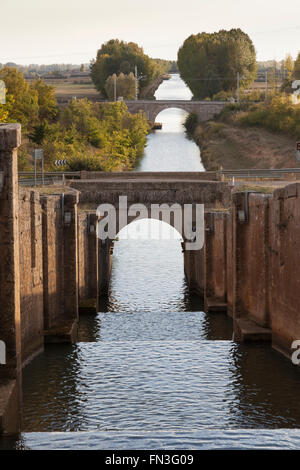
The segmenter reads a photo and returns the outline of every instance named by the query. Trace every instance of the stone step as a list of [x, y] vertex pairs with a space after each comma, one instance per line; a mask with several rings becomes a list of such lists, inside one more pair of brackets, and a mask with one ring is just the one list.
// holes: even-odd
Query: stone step
[[205, 311], [208, 312], [221, 312], [226, 313], [227, 311], [227, 302], [226, 302], [211, 298], [206, 298], [205, 301]]
[[272, 333], [271, 329], [260, 326], [253, 321], [247, 318], [238, 318], [234, 320], [234, 340], [239, 341], [266, 341], [271, 342], [272, 338]]

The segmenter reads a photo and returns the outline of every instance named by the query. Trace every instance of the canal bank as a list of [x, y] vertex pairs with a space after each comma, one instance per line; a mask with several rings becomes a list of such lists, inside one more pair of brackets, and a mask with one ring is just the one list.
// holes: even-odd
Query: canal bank
[[225, 169], [258, 168], [293, 168], [295, 165], [295, 139], [291, 138], [283, 133], [274, 133], [262, 128], [243, 125], [239, 122], [238, 116], [244, 113], [232, 114], [221, 116], [216, 119], [206, 123], [198, 123], [194, 129], [190, 132], [191, 138], [198, 146], [201, 152], [202, 160], [205, 167], [208, 171], [214, 171], [221, 168]]

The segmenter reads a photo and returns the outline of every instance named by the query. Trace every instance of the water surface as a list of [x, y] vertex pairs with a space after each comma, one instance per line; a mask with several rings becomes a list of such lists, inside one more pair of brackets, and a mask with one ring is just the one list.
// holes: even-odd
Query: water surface
[[[201, 161], [199, 148], [192, 140], [188, 140], [184, 132], [183, 124], [188, 114], [184, 110], [175, 108], [170, 108], [158, 114], [156, 121], [162, 123], [162, 129], [150, 134], [147, 140], [147, 145], [144, 156], [137, 169], [139, 171], [203, 171], [204, 169]], [[173, 75], [171, 79], [162, 83], [155, 94], [156, 99], [169, 100], [190, 100], [192, 96], [190, 91], [185, 85], [178, 75]]]

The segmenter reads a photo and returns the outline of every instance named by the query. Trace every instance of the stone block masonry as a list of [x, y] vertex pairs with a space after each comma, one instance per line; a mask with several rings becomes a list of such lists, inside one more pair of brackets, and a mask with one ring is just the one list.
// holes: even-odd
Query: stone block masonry
[[78, 194], [62, 194], [56, 195], [42, 195], [40, 199], [43, 212], [43, 237], [42, 241], [43, 253], [42, 257], [43, 261], [44, 310], [44, 330], [45, 342], [49, 343], [58, 342], [74, 342], [77, 338], [78, 308], [78, 270], [77, 235], [77, 212]]
[[63, 257], [63, 246], [62, 242], [63, 236], [62, 209], [62, 195], [48, 195], [46, 196], [41, 196], [40, 199], [42, 210], [42, 235], [43, 283], [44, 305], [44, 327], [47, 332], [55, 327], [59, 322], [63, 315], [64, 308], [63, 297], [63, 284], [64, 280], [62, 263]]
[[[68, 342], [77, 340], [78, 310], [78, 303], [88, 298], [94, 298], [94, 313], [96, 304], [97, 288], [97, 262], [96, 215], [87, 213], [78, 215], [78, 191], [67, 188], [57, 194], [18, 187], [17, 149], [21, 142], [21, 128], [19, 124], [8, 125], [0, 124], [0, 280], [0, 340], [5, 346], [5, 363], [0, 363], [0, 433], [16, 433], [20, 430], [22, 402], [22, 368], [44, 349], [44, 342]], [[90, 229], [93, 221], [94, 230]], [[80, 264], [84, 257], [85, 262]]]
[[[226, 312], [234, 318], [235, 334], [235, 339], [241, 341], [247, 339], [271, 339], [270, 327], [269, 298], [268, 282], [269, 278], [269, 267], [268, 228], [269, 220], [268, 215], [270, 195], [242, 193], [233, 194], [231, 210], [215, 211], [208, 211], [205, 215], [205, 242], [201, 259], [196, 253], [192, 255], [197, 264], [193, 266], [194, 276], [201, 287], [198, 291], [202, 292], [206, 312]], [[202, 283], [200, 279], [200, 272], [203, 276]]]
[[204, 299], [204, 250], [185, 250], [185, 242], [182, 243], [183, 248], [184, 258], [184, 270], [186, 279], [191, 293], [195, 294]]
[[227, 212], [223, 211], [218, 212], [210, 211], [205, 214], [205, 233], [204, 256], [204, 304], [207, 311], [218, 312], [227, 312], [227, 273], [226, 269], [227, 261], [226, 255], [227, 243], [226, 237], [227, 233], [226, 229], [227, 219]]
[[78, 214], [78, 290], [79, 304], [79, 314], [97, 314], [97, 306], [98, 286], [97, 282], [98, 276], [98, 240], [96, 236], [97, 218], [95, 212], [83, 211]]
[[300, 316], [299, 303], [300, 281], [300, 184], [296, 183], [275, 191], [271, 204], [269, 217], [270, 223], [270, 233], [269, 237], [270, 241], [269, 252], [270, 260], [269, 264], [270, 274], [270, 293], [269, 297], [270, 313], [270, 321], [272, 329], [272, 344], [274, 348], [289, 358], [295, 350], [291, 348], [293, 340], [300, 340]]
[[[202, 257], [200, 253], [185, 254], [185, 263], [189, 285], [203, 296], [204, 305], [207, 312], [226, 312], [229, 316], [233, 317], [235, 340], [239, 341], [252, 340], [271, 340], [270, 283], [270, 223], [270, 209], [273, 199], [271, 194], [267, 194], [244, 192], [238, 192], [232, 195], [232, 202], [230, 210], [210, 211], [205, 212], [205, 242]], [[192, 266], [190, 260], [191, 256], [194, 262]], [[276, 293], [272, 294], [276, 299]]]
[[19, 247], [19, 226], [17, 149], [21, 142], [21, 128], [19, 124], [6, 125], [0, 124], [0, 166], [1, 178], [0, 209], [0, 309], [0, 339], [6, 344], [6, 363], [0, 365], [0, 432], [18, 432], [21, 421], [21, 403], [22, 399], [21, 378], [22, 361], [21, 356], [21, 329], [20, 296]]
[[233, 271], [233, 290], [232, 307], [235, 329], [235, 339], [243, 340], [245, 335], [250, 339], [259, 337], [263, 339], [271, 340], [269, 301], [269, 213], [270, 201], [273, 197], [269, 194], [260, 194], [244, 192], [234, 194], [233, 199], [232, 219], [233, 237], [232, 267]]
[[[272, 347], [291, 360], [292, 355], [295, 350], [292, 346], [293, 341], [300, 340], [300, 314], [298, 304], [298, 296], [300, 289], [300, 183], [294, 183], [277, 190], [272, 194], [247, 191], [234, 193], [230, 210], [214, 212], [210, 211], [205, 214], [205, 244], [203, 249], [196, 252], [184, 252], [184, 259], [186, 276], [191, 290], [202, 296], [207, 312], [227, 309], [227, 314], [233, 317], [234, 337], [235, 341], [269, 341]], [[217, 308], [220, 304], [225, 308]]]
[[43, 267], [42, 244], [42, 208], [40, 202], [40, 198], [38, 192], [19, 189], [19, 218], [20, 276], [21, 327], [22, 359], [23, 366], [44, 348], [44, 314], [43, 291]]
[[227, 312], [227, 306], [227, 228], [229, 212], [227, 210], [221, 211], [209, 211], [205, 215], [205, 241], [204, 246], [201, 250], [189, 251], [185, 249], [185, 243], [183, 243], [184, 261], [184, 265], [185, 275], [191, 292], [201, 297], [205, 308], [207, 312]]
[[178, 108], [197, 115], [200, 121], [206, 121], [212, 119], [221, 112], [226, 104], [226, 102], [201, 101], [169, 100], [166, 101], [162, 100], [152, 100], [148, 101], [138, 100], [136, 101], [126, 101], [128, 111], [135, 114], [140, 112], [144, 113], [149, 121], [154, 122], [158, 114], [165, 109], [174, 108]]

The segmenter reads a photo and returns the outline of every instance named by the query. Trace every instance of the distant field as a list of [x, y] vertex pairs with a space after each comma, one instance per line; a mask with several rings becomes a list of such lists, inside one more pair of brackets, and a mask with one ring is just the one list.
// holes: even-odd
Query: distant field
[[[254, 82], [252, 86], [248, 89], [251, 90], [265, 90], [266, 86], [266, 82]], [[280, 88], [282, 86], [282, 82], [277, 82], [276, 85], [277, 88]], [[268, 84], [268, 86], [271, 90], [271, 84]]]
[[[46, 83], [50, 85], [54, 86], [57, 100], [58, 103], [61, 104], [67, 103], [71, 101], [74, 96], [78, 99], [86, 98], [94, 102], [98, 101], [102, 98], [99, 93], [94, 86], [89, 76], [86, 77], [74, 77], [57, 79], [51, 78], [45, 78]], [[256, 82], [246, 91], [249, 92], [253, 90], [265, 90], [266, 84], [263, 82]], [[281, 88], [281, 83], [277, 82], [277, 88]]]
[[50, 85], [54, 86], [57, 100], [58, 103], [66, 103], [70, 101], [74, 96], [78, 99], [86, 98], [92, 101], [97, 101], [101, 98], [89, 77], [80, 78], [73, 77], [69, 78], [55, 79], [45, 79], [45, 82]]

